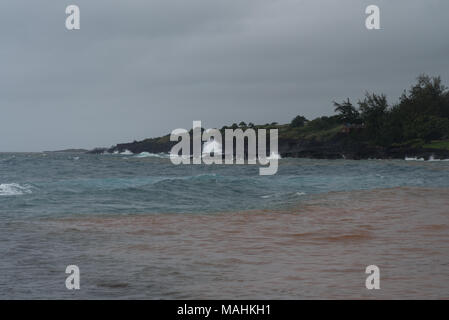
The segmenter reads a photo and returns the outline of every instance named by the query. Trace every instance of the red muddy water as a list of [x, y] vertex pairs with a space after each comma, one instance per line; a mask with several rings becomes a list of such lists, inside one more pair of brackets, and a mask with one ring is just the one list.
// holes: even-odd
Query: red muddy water
[[[320, 299], [335, 298], [430, 298], [449, 299], [449, 189], [395, 188], [370, 191], [340, 192], [310, 197], [289, 210], [277, 211], [256, 211], [208, 214], [172, 214], [82, 217], [74, 219], [52, 219], [44, 222], [56, 234], [64, 233], [73, 240], [83, 238], [88, 244], [80, 262], [90, 265], [94, 271], [85, 271], [86, 297], [161, 298], [221, 299], [226, 298]], [[380, 290], [367, 290], [365, 268], [373, 264], [380, 268]], [[100, 274], [107, 271], [106, 277]]]

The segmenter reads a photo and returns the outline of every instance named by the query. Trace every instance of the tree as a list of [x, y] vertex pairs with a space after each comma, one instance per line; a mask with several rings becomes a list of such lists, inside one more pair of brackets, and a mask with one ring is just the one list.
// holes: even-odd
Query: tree
[[254, 128], [255, 127], [254, 123], [250, 122], [248, 125], [249, 128]]
[[239, 127], [246, 127], [247, 126], [245, 122], [243, 121], [242, 120], [239, 124]]
[[436, 140], [449, 137], [449, 119], [433, 116], [425, 117], [421, 127], [418, 126], [418, 137], [424, 140], [429, 142], [432, 140]]
[[383, 94], [379, 95], [367, 93], [366, 91], [364, 99], [358, 102], [359, 106], [360, 114], [361, 119], [365, 125], [365, 132], [368, 137], [368, 139], [376, 142], [382, 144], [384, 141], [383, 137], [385, 133], [384, 128], [388, 110], [388, 104], [386, 96]]
[[395, 126], [400, 127], [401, 131], [402, 140], [406, 141], [416, 139], [430, 140], [445, 136], [448, 128], [445, 120], [449, 119], [449, 93], [446, 88], [442, 83], [440, 77], [430, 77], [426, 75], [420, 75], [417, 79], [417, 83], [408, 90], [404, 92], [400, 98], [398, 105], [394, 107], [397, 119]]
[[424, 115], [420, 115], [412, 120], [413, 121], [408, 121], [403, 124], [403, 134], [406, 141], [414, 139], [421, 139], [424, 141], [429, 142], [432, 140], [436, 140], [449, 137], [449, 119], [440, 117]]
[[333, 103], [335, 107], [335, 112], [339, 113], [339, 118], [342, 122], [352, 124], [359, 123], [360, 121], [360, 117], [359, 113], [355, 107], [352, 104], [348, 98], [347, 100], [342, 102], [343, 103], [338, 103], [334, 101]]
[[400, 99], [400, 108], [409, 116], [413, 118], [419, 115], [431, 115], [439, 117], [449, 117], [449, 99], [448, 101], [449, 93], [446, 88], [442, 83], [440, 77], [430, 77], [426, 75], [420, 75], [417, 79], [417, 83], [413, 86], [411, 88], [408, 93], [404, 92]]
[[299, 127], [303, 127], [305, 124], [307, 120], [304, 116], [298, 115], [291, 121], [290, 126], [290, 127], [294, 128]]

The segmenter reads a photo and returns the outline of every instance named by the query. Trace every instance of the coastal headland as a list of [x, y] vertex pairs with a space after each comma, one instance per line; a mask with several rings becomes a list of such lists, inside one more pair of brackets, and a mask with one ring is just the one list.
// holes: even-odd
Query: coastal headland
[[[310, 121], [301, 115], [296, 116], [289, 124], [279, 124], [275, 122], [259, 125], [242, 121], [231, 125], [226, 125], [219, 129], [223, 136], [226, 129], [277, 129], [279, 133], [278, 142], [278, 153], [283, 157], [326, 159], [401, 159], [409, 157], [426, 160], [435, 159], [449, 159], [449, 92], [439, 77], [430, 77], [426, 75], [422, 75], [417, 78], [417, 83], [403, 93], [397, 102], [390, 104], [385, 95], [366, 92], [364, 98], [353, 104], [349, 98], [341, 102], [333, 102], [335, 115], [318, 117]], [[153, 153], [169, 153], [176, 142], [170, 141], [170, 133], [164, 136], [126, 143], [120, 143], [109, 148], [97, 148], [87, 153], [118, 153], [128, 151], [134, 153], [148, 152]], [[271, 153], [267, 145], [267, 153]]]

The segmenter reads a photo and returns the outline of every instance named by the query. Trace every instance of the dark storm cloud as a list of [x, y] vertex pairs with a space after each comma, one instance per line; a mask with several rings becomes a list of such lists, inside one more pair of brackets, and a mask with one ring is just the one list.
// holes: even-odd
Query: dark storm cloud
[[[312, 117], [332, 113], [332, 101], [348, 97], [359, 98], [366, 89], [386, 93], [392, 102], [422, 72], [441, 76], [449, 84], [448, 2], [444, 0], [371, 1], [253, 0], [206, 0], [108, 1], [104, 0], [38, 1], [7, 0], [0, 3], [1, 68], [0, 83], [0, 151], [38, 150], [77, 147], [108, 146], [115, 143], [164, 134], [178, 127], [190, 127], [193, 120], [202, 120], [206, 127], [220, 126], [242, 120], [260, 123], [290, 121], [297, 113]], [[65, 6], [76, 3], [81, 9], [81, 31], [65, 30]], [[370, 3], [381, 7], [381, 31], [365, 30], [365, 9]]]

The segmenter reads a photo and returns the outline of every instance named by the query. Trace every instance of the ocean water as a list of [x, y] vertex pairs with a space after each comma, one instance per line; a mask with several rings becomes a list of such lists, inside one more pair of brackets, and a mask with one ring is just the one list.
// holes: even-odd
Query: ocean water
[[[117, 299], [264, 298], [282, 299], [329, 298], [449, 298], [449, 161], [391, 160], [333, 160], [281, 159], [278, 173], [273, 176], [258, 176], [258, 165], [173, 165], [166, 155], [141, 154], [97, 155], [58, 153], [0, 154], [0, 299], [106, 298]], [[373, 263], [381, 268], [381, 290], [366, 290], [365, 285], [365, 267]], [[78, 265], [81, 272], [81, 290], [70, 291], [65, 288], [65, 267], [72, 264]]]

